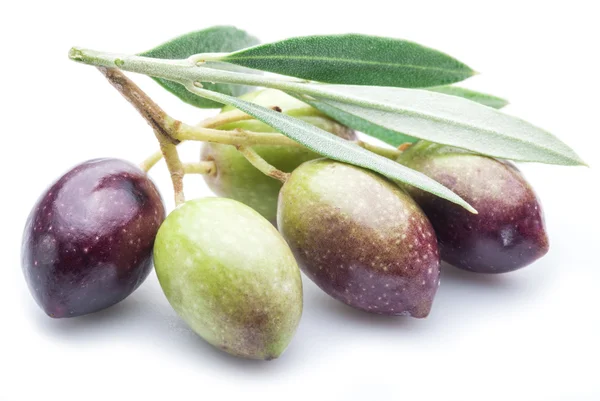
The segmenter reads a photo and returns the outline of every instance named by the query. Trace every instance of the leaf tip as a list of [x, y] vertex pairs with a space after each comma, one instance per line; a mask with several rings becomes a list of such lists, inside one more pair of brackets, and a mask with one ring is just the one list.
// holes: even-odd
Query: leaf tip
[[466, 201], [463, 198], [452, 192], [450, 193], [454, 196], [447, 197], [449, 196], [444, 196], [437, 194], [436, 195], [444, 198], [449, 201], [454, 203], [459, 206], [462, 207], [471, 213], [477, 215], [478, 211]]
[[586, 162], [577, 154], [573, 151], [572, 150], [572, 154], [569, 159], [570, 163], [568, 163], [568, 165], [575, 166], [579, 166], [590, 167], [590, 165]]
[[463, 199], [459, 197], [460, 201], [459, 203], [457, 202], [459, 206], [461, 206], [468, 211], [473, 214], [477, 215], [478, 213], [478, 211], [476, 209]]
[[466, 201], [463, 198], [452, 192], [452, 194], [455, 196], [451, 197], [446, 197], [444, 198], [462, 207], [471, 213], [477, 215], [478, 211]]

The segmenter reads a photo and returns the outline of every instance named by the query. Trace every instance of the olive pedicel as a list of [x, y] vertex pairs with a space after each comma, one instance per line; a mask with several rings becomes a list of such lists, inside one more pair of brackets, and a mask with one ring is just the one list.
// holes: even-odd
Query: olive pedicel
[[459, 206], [410, 186], [404, 187], [421, 207], [429, 218], [438, 236], [440, 252], [443, 260], [459, 268], [479, 273], [504, 273], [527, 266], [547, 253], [549, 246], [541, 205], [532, 188], [513, 164], [452, 147], [421, 141], [409, 147], [398, 159], [402, 164], [421, 172], [438, 181], [459, 195], [477, 209], [478, 214], [472, 214]]
[[428, 316], [439, 281], [439, 255], [434, 231], [426, 217], [414, 201], [398, 186], [379, 175], [357, 167], [324, 159], [318, 159], [304, 164], [295, 170], [281, 190], [278, 211], [278, 226], [291, 248], [302, 269], [320, 288], [333, 297], [353, 307], [375, 313], [391, 315], [409, 315], [420, 318]]
[[165, 216], [164, 206], [158, 191], [146, 174], [137, 167], [125, 161], [116, 159], [96, 159], [78, 165], [65, 174], [44, 192], [32, 210], [25, 227], [22, 252], [23, 271], [33, 297], [49, 316], [57, 318], [79, 316], [106, 308], [121, 301], [134, 291], [146, 278], [152, 266], [152, 250], [156, 233]]

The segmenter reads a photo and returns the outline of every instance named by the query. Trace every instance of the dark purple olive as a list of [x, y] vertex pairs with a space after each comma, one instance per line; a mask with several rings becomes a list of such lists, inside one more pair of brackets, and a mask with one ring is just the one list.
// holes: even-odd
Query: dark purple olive
[[73, 168], [47, 189], [37, 202], [29, 216], [24, 231], [22, 251], [22, 265], [25, 277], [34, 298], [48, 315], [55, 318], [72, 317], [94, 312], [118, 303], [134, 291], [148, 275], [152, 265], [152, 248], [157, 231], [165, 216], [165, 212], [161, 197], [154, 184], [142, 170], [126, 161], [115, 159], [97, 159], [88, 161]]
[[439, 256], [436, 238], [432, 226], [416, 203], [398, 186], [375, 173], [353, 166], [325, 159], [317, 159], [303, 164], [294, 170], [280, 192], [278, 211], [278, 226], [304, 273], [329, 295], [351, 306], [368, 312], [389, 315], [408, 315], [422, 319], [429, 314], [439, 282]]
[[465, 270], [484, 273], [504, 273], [527, 266], [547, 253], [549, 247], [541, 205], [532, 188], [513, 164], [447, 146], [420, 141], [407, 149], [397, 161], [425, 174], [451, 189], [477, 209], [478, 214], [472, 214], [461, 207], [412, 187], [405, 188], [428, 216], [437, 234], [442, 260]]

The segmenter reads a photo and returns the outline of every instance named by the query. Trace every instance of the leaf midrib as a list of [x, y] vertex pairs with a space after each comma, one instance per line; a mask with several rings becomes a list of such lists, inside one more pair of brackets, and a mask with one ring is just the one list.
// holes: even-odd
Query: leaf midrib
[[[450, 120], [442, 117], [408, 108], [401, 109], [385, 108], [376, 108], [360, 105], [359, 107], [406, 115], [435, 121], [442, 123], [446, 123], [455, 127], [478, 131], [493, 135], [493, 136], [507, 139], [525, 144], [531, 147], [543, 149], [549, 153], [557, 156], [561, 159], [579, 163], [578, 161], [570, 156], [566, 156], [554, 150], [533, 141], [529, 141], [522, 138], [505, 136], [498, 132], [488, 128], [479, 128], [464, 122]], [[321, 99], [320, 101], [328, 103], [331, 107], [340, 108], [330, 103], [332, 100], [325, 100]], [[386, 129], [396, 132], [396, 130], [371, 122], [372, 123]], [[528, 161], [534, 161], [531, 159], [515, 159], [513, 160]], [[464, 147], [447, 143], [444, 144], [452, 146]], [[333, 103], [344, 103], [333, 100]], [[437, 140], [433, 142], [443, 143]], [[413, 134], [404, 134], [406, 135], [413, 136]], [[350, 106], [355, 106], [357, 105], [350, 104]], [[504, 156], [494, 156], [497, 157], [506, 157]]]
[[310, 60], [325, 61], [350, 63], [358, 65], [377, 65], [393, 67], [401, 67], [424, 70], [452, 72], [458, 73], [461, 72], [468, 72], [472, 74], [474, 72], [467, 67], [462, 69], [458, 68], [454, 69], [439, 67], [434, 67], [422, 66], [411, 64], [402, 64], [385, 62], [381, 62], [349, 59], [318, 56], [298, 56], [270, 55], [268, 56], [242, 56], [226, 57], [220, 60], [224, 61], [241, 60], [264, 59], [274, 59], [297, 60]]

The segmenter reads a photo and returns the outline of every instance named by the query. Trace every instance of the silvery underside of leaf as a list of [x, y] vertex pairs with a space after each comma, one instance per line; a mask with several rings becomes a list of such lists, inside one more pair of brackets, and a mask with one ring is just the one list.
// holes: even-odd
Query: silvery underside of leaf
[[[342, 85], [312, 85], [307, 85], [310, 97], [305, 98], [309, 103], [327, 113], [327, 109], [336, 110], [354, 116], [386, 130], [434, 142], [463, 148], [487, 155], [507, 159], [565, 165], [580, 165], [584, 163], [571, 148], [550, 133], [527, 122], [494, 109], [460, 97], [425, 90], [383, 87], [373, 87]], [[317, 89], [317, 96], [311, 89]]]

